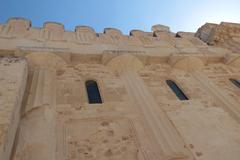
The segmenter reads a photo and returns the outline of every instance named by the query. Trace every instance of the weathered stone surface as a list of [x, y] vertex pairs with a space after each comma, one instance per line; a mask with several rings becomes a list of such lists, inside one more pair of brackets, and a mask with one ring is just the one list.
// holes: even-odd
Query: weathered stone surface
[[219, 46], [230, 50], [235, 53], [238, 53], [240, 49], [240, 24], [223, 22], [219, 25], [213, 24], [206, 24], [202, 27], [200, 28], [196, 34], [196, 36], [200, 38], [205, 42], [211, 45]]
[[210, 39], [213, 37], [210, 37], [214, 35], [212, 35], [214, 32], [214, 30], [217, 26], [217, 24], [207, 23], [200, 28], [198, 30], [195, 35], [195, 36], [200, 38], [202, 40], [207, 43], [211, 43], [212, 40]]
[[151, 27], [153, 28], [151, 30], [154, 32], [158, 31], [165, 32], [170, 32], [170, 27], [163, 25], [157, 24], [159, 25], [155, 25]]
[[27, 79], [27, 75], [28, 73], [27, 68], [27, 64], [25, 59], [19, 58], [13, 58], [10, 57], [6, 58], [0, 58], [0, 114], [0, 160], [6, 160], [10, 159], [14, 143], [16, 133], [19, 125], [21, 114], [20, 112], [22, 104], [23, 96], [25, 90]]
[[[0, 91], [0, 160], [104, 160], [108, 159], [117, 160], [240, 160], [240, 107], [240, 89], [236, 82], [232, 84], [232, 79], [240, 80], [239, 35], [239, 24], [226, 23], [216, 24], [207, 24], [200, 28], [197, 33], [183, 32], [172, 33], [168, 26], [158, 25], [152, 26], [152, 33], [133, 29], [129, 35], [124, 35], [120, 30], [113, 28], [105, 28], [103, 33], [97, 33], [89, 26], [77, 26], [74, 31], [65, 31], [63, 24], [52, 22], [45, 23], [43, 28], [32, 28], [29, 21], [23, 19], [10, 19], [7, 24], [0, 25], [0, 57]], [[97, 86], [102, 103], [90, 103], [87, 85], [89, 81]], [[180, 100], [179, 96], [169, 86], [169, 80], [175, 83], [184, 94], [185, 100]], [[24, 89], [26, 94], [23, 99]]]

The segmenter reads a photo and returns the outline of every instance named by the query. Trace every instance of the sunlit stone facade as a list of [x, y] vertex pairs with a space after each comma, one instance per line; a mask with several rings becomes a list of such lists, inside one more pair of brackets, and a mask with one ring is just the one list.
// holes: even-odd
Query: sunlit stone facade
[[120, 30], [112, 28], [106, 28], [103, 33], [96, 33], [92, 28], [85, 26], [77, 26], [75, 31], [66, 31], [61, 23], [46, 22], [42, 28], [31, 27], [31, 22], [21, 18], [12, 18], [5, 24], [0, 25], [0, 160], [7, 160], [240, 160], [240, 154], [240, 24], [227, 23], [215, 24], [205, 24], [195, 33], [184, 32], [172, 33], [168, 27], [163, 25], [154, 25], [151, 33], [138, 30], [132, 30], [129, 35], [123, 35]]

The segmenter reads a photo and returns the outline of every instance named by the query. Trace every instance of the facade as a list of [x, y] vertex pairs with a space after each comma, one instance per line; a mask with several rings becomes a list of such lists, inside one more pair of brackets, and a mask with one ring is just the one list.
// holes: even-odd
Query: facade
[[152, 32], [146, 32], [138, 30], [132, 30], [128, 36], [121, 33], [118, 29], [106, 28], [103, 33], [96, 33], [92, 28], [85, 26], [77, 26], [75, 31], [66, 31], [61, 23], [46, 22], [42, 28], [33, 28], [30, 21], [20, 18], [12, 18], [5, 24], [0, 25], [0, 152], [0, 160], [7, 160], [149, 160], [240, 160], [240, 154], [240, 24], [227, 23], [215, 24], [205, 24], [195, 33], [182, 32], [172, 33], [168, 26], [158, 25], [152, 26]]

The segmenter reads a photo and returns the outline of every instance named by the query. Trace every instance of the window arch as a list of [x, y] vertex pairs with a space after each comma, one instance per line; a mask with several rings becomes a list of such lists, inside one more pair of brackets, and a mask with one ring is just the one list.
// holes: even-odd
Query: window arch
[[86, 86], [88, 96], [88, 100], [90, 104], [102, 103], [102, 101], [99, 90], [98, 86], [96, 81], [92, 80], [88, 80], [88, 82], [87, 80], [85, 84]]
[[175, 94], [179, 99], [180, 100], [190, 100], [188, 98], [184, 93], [178, 86], [174, 81], [170, 80], [166, 80], [167, 85], [168, 85]]
[[234, 85], [240, 88], [240, 80], [232, 79], [233, 78], [229, 79]]

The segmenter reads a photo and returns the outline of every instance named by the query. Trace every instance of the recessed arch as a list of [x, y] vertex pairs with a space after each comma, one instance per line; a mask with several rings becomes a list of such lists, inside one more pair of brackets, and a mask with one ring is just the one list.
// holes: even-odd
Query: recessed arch
[[[111, 70], [120, 72], [132, 70], [135, 71], [137, 71], [143, 68], [144, 66], [144, 65], [136, 56], [129, 54], [124, 54], [114, 57], [109, 56], [105, 54], [103, 58], [105, 62], [104, 63], [105, 65], [111, 69]], [[111, 58], [108, 58], [109, 57]]]
[[166, 80], [167, 85], [168, 85], [178, 98], [178, 99], [183, 101], [184, 100], [189, 100], [189, 99], [179, 87], [174, 81], [170, 80]]
[[26, 58], [30, 67], [36, 67], [53, 68], [61, 68], [63, 66], [67, 64], [67, 62], [60, 56], [54, 53], [42, 52], [34, 52], [27, 55], [26, 54]]
[[91, 104], [101, 104], [102, 102], [102, 100], [99, 89], [97, 82], [94, 80], [88, 80], [85, 82], [86, 90], [87, 90], [88, 102]]
[[170, 65], [174, 68], [183, 70], [188, 71], [193, 71], [202, 70], [200, 69], [204, 68], [205, 64], [204, 63], [201, 59], [197, 57], [193, 57], [189, 56], [190, 57], [183, 57], [173, 56], [171, 57], [170, 57], [169, 61]]

